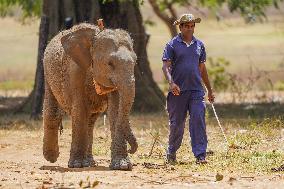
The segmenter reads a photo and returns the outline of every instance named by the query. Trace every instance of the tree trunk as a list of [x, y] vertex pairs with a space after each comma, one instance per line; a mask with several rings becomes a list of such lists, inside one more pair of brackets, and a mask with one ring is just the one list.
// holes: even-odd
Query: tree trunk
[[34, 87], [33, 91], [31, 118], [34, 119], [38, 119], [42, 111], [43, 100], [44, 92], [43, 94], [44, 88], [44, 77], [43, 58], [45, 49], [47, 45], [48, 40], [49, 28], [49, 17], [48, 19], [49, 7], [48, 0], [44, 0], [43, 2], [42, 13], [40, 24], [39, 33], [38, 51], [37, 64], [36, 73]]
[[41, 114], [43, 101], [44, 81], [44, 74], [43, 61], [44, 51], [47, 45], [48, 37], [48, 33], [49, 21], [47, 16], [43, 14], [41, 17], [40, 28], [39, 40], [38, 49], [38, 53], [37, 64], [35, 80], [34, 89], [33, 88], [34, 92], [32, 107], [31, 118], [34, 119], [38, 119], [40, 114]]
[[[50, 39], [57, 34], [63, 24], [64, 23], [60, 24], [61, 22], [59, 14], [60, 12], [59, 6], [62, 2], [63, 1], [55, 0], [49, 0], [48, 4], [49, 12], [45, 15], [48, 15], [49, 19], [49, 30], [48, 39]], [[64, 8], [63, 6], [62, 8]]]
[[93, 8], [92, 4], [92, 0], [73, 0], [74, 5], [75, 9], [75, 11], [76, 23], [80, 23], [85, 21], [90, 22], [91, 20], [91, 9]]
[[[44, 0], [43, 15], [48, 15], [48, 18], [42, 16], [40, 30], [37, 70], [35, 80], [35, 92], [30, 94], [34, 97], [30, 99], [38, 99], [33, 103], [32, 116], [33, 118], [38, 117], [41, 112], [42, 102], [44, 92], [43, 83], [43, 67], [42, 62], [43, 54], [46, 44], [47, 39], [50, 39], [64, 28], [64, 19], [68, 16], [72, 16], [75, 23], [86, 22], [94, 23], [98, 19], [102, 17], [104, 20], [106, 27], [113, 28], [121, 28], [127, 30], [131, 35], [134, 40], [134, 49], [138, 57], [137, 64], [135, 67], [136, 87], [136, 95], [134, 105], [134, 110], [142, 112], [156, 111], [160, 111], [164, 109], [165, 97], [153, 79], [149, 64], [146, 48], [147, 42], [147, 36], [144, 29], [142, 17], [139, 8], [139, 0], [128, 0], [124, 1], [114, 0], [110, 2], [102, 3], [102, 1], [96, 0], [74, 0], [70, 1], [64, 0]], [[43, 23], [47, 23], [49, 17], [49, 26]], [[47, 27], [49, 31], [42, 29]], [[44, 14], [44, 10], [49, 13]]]

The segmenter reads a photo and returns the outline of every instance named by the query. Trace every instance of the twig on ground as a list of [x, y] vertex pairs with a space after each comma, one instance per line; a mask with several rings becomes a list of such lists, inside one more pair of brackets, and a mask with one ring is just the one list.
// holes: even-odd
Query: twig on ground
[[271, 171], [275, 172], [279, 172], [284, 171], [284, 164], [279, 167], [275, 168], [271, 168]]
[[140, 179], [146, 182], [147, 183], [153, 183], [162, 185], [165, 184], [170, 184], [170, 182], [168, 181], [176, 180], [180, 178], [192, 178], [197, 179], [197, 181], [202, 182], [206, 182], [211, 181], [210, 179], [202, 178], [202, 179], [197, 177], [195, 178], [194, 175], [181, 175], [170, 178], [165, 180], [159, 181], [154, 180], [150, 180], [136, 176], [137, 175], [132, 176]]
[[168, 166], [165, 164], [161, 164], [163, 165], [159, 164], [151, 163], [144, 162], [142, 165], [146, 168], [151, 169], [156, 169], [165, 168]]
[[135, 175], [132, 177], [134, 177], [138, 178], [142, 180], [146, 183], [161, 184], [159, 185], [165, 184], [166, 184], [166, 183], [162, 181], [160, 182], [161, 181], [149, 180]]
[[153, 150], [158, 139], [159, 135], [160, 134], [156, 134], [156, 136], [154, 136], [150, 133], [154, 138], [154, 140], [150, 151], [149, 154], [148, 158], [150, 158], [152, 156]]
[[[162, 147], [166, 150], [164, 151], [167, 151], [167, 149], [163, 144], [163, 142], [158, 138], [160, 137], [157, 137], [157, 141], [160, 145]], [[150, 134], [154, 139], [155, 137], [151, 132]]]
[[240, 178], [248, 179], [252, 179], [256, 177], [252, 176], [241, 176]]

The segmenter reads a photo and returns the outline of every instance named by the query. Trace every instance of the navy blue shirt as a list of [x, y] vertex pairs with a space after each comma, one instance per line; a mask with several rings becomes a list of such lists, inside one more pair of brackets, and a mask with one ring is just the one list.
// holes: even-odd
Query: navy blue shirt
[[191, 90], [194, 91], [204, 91], [202, 84], [201, 74], [199, 70], [199, 64], [206, 62], [206, 53], [204, 45], [201, 41], [193, 37], [191, 44], [189, 45], [184, 42], [181, 37], [181, 34], [176, 35], [170, 42], [168, 42], [164, 50], [162, 60], [165, 61], [171, 61], [170, 73], [175, 84], [176, 84], [180, 87], [181, 91]]

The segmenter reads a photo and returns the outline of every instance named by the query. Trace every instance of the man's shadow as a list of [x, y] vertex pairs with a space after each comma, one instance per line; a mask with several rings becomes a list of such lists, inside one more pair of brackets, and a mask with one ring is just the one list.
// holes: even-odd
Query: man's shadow
[[46, 170], [58, 172], [62, 173], [69, 172], [76, 172], [93, 171], [111, 171], [109, 167], [103, 166], [90, 167], [78, 168], [67, 168], [59, 166], [42, 166], [38, 169], [42, 170]]

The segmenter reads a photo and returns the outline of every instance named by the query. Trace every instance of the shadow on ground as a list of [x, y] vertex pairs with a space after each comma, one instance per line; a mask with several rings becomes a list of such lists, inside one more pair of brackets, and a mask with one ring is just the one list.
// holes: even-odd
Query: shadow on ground
[[76, 172], [93, 171], [112, 171], [108, 168], [110, 167], [102, 166], [91, 167], [81, 168], [67, 168], [59, 166], [42, 166], [38, 169], [42, 170], [46, 170], [58, 172], [62, 173], [67, 172]]

